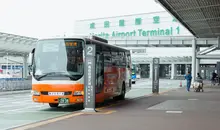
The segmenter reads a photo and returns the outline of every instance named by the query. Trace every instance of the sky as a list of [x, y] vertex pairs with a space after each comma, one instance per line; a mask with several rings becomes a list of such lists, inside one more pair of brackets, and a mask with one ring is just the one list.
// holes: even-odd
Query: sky
[[107, 1], [101, 0], [0, 0], [0, 32], [10, 33], [13, 34], [31, 37], [37, 38], [41, 38], [60, 35], [65, 35], [63, 34], [69, 35], [73, 34], [74, 30], [74, 23], [76, 20], [98, 18], [116, 16], [131, 14], [145, 13], [161, 11], [165, 11], [166, 10], [154, 1], [156, 0], [111, 0]]

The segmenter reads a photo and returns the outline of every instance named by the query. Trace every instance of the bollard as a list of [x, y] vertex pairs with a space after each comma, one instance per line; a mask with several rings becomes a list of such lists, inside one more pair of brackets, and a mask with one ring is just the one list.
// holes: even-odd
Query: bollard
[[178, 86], [182, 87], [182, 81], [180, 79], [180, 85]]

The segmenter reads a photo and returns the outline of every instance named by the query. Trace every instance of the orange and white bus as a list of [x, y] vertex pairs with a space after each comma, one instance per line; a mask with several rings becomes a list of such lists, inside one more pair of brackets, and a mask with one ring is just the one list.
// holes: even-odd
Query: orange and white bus
[[32, 101], [39, 103], [49, 103], [50, 107], [58, 107], [59, 104], [63, 104], [63, 100], [58, 100], [61, 98], [66, 98], [65, 104], [70, 104], [83, 103], [84, 99], [84, 64], [85, 58], [84, 49], [86, 44], [90, 44], [91, 42], [96, 45], [96, 87], [96, 103], [100, 103], [109, 98], [124, 99], [125, 97], [125, 93], [131, 89], [131, 55], [129, 50], [108, 44], [107, 40], [94, 36], [92, 37], [81, 37], [59, 38], [44, 39], [38, 40], [36, 47], [32, 51], [29, 55], [29, 64], [31, 65], [32, 85]]

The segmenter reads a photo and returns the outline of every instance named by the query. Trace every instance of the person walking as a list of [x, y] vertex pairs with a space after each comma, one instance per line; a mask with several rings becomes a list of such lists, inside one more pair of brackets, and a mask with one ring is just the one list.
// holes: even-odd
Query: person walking
[[215, 71], [213, 71], [211, 81], [212, 85], [215, 85], [216, 81], [217, 73], [216, 75]]
[[187, 81], [187, 90], [189, 93], [191, 84], [192, 77], [190, 72], [188, 72], [188, 73], [185, 77], [185, 78]]

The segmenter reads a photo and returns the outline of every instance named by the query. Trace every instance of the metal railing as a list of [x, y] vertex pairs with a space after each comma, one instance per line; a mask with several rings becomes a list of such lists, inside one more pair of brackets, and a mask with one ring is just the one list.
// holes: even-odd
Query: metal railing
[[31, 80], [27, 80], [23, 78], [0, 78], [0, 92], [3, 91], [9, 91], [22, 90], [26, 90], [31, 89]]

